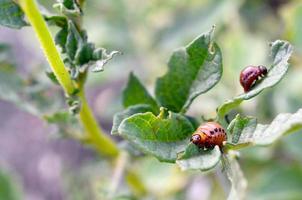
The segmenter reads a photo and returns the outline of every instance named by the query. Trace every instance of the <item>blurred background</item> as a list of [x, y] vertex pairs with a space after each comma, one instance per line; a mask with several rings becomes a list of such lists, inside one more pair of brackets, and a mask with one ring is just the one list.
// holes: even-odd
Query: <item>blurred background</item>
[[[196, 99], [189, 110], [189, 115], [208, 118], [215, 117], [215, 108], [225, 101], [242, 92], [239, 82], [239, 72], [247, 65], [267, 65], [269, 61], [269, 42], [279, 39], [289, 40], [294, 46], [295, 51], [291, 61], [291, 66], [287, 75], [277, 87], [265, 91], [255, 98], [242, 104], [238, 112], [248, 115], [256, 116], [261, 123], [270, 122], [279, 112], [294, 112], [302, 107], [302, 67], [302, 2], [298, 0], [189, 0], [185, 1], [173, 0], [152, 0], [148, 1], [134, 0], [91, 0], [86, 2], [83, 26], [88, 32], [89, 40], [110, 50], [119, 50], [124, 54], [116, 57], [107, 64], [104, 72], [89, 75], [87, 89], [89, 102], [102, 126], [109, 134], [114, 113], [122, 110], [121, 101], [121, 92], [126, 83], [129, 72], [133, 71], [142, 81], [152, 94], [156, 77], [163, 75], [167, 69], [166, 62], [174, 49], [185, 45], [200, 34], [209, 30], [212, 25], [216, 25], [215, 36], [223, 54], [224, 71], [222, 79], [212, 90]], [[63, 136], [59, 133], [66, 131], [50, 125], [37, 116], [37, 112], [50, 113], [64, 107], [63, 95], [59, 87], [52, 84], [45, 75], [48, 66], [31, 28], [27, 27], [19, 31], [0, 27], [0, 67], [13, 66], [22, 80], [0, 70], [0, 200], [20, 199], [31, 200], [64, 200], [101, 199], [110, 183], [112, 169], [91, 149]], [[240, 163], [248, 180], [248, 199], [290, 199], [302, 199], [302, 134], [297, 133], [284, 138], [270, 147], [262, 148], [249, 148], [241, 151]], [[219, 171], [205, 174], [197, 171], [182, 172], [174, 165], [159, 162], [150, 156], [133, 160], [132, 167], [140, 176], [146, 187], [145, 199], [185, 199], [192, 200], [225, 199], [225, 187], [221, 183]], [[117, 194], [123, 196], [132, 196], [131, 191], [126, 184], [120, 184]], [[51, 5], [56, 1], [38, 0], [49, 12], [55, 12]], [[25, 91], [17, 85], [21, 80], [30, 86]], [[54, 34], [58, 29], [52, 28]], [[37, 94], [43, 93], [43, 98]]]

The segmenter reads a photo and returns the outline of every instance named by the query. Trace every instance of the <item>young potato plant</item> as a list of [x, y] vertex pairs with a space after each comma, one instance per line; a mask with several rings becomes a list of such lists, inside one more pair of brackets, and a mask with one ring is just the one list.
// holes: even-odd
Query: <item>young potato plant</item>
[[[286, 41], [278, 40], [271, 43], [270, 50], [271, 63], [268, 67], [268, 73], [249, 90], [218, 106], [215, 121], [223, 126], [226, 131], [227, 140], [221, 149], [217, 146], [212, 149], [199, 148], [190, 141], [192, 134], [202, 122], [186, 114], [194, 99], [212, 89], [221, 79], [223, 72], [223, 62], [221, 50], [214, 40], [214, 27], [208, 32], [199, 36], [186, 46], [178, 49], [173, 52], [168, 62], [168, 70], [165, 75], [157, 79], [154, 92], [155, 96], [151, 96], [145, 87], [135, 75], [131, 73], [126, 87], [123, 92], [123, 105], [125, 110], [115, 115], [113, 120], [112, 135], [118, 135], [128, 141], [132, 148], [153, 156], [163, 162], [176, 163], [182, 170], [193, 170], [208, 171], [214, 168], [222, 161], [224, 170], [232, 185], [228, 199], [243, 199], [247, 183], [237, 161], [237, 151], [243, 148], [258, 145], [263, 146], [271, 144], [284, 135], [292, 133], [302, 128], [302, 109], [293, 114], [287, 113], [280, 114], [269, 124], [262, 124], [258, 122], [256, 117], [238, 115], [228, 123], [227, 117], [228, 113], [239, 106], [243, 101], [251, 99], [259, 94], [264, 90], [274, 86], [280, 82], [285, 75], [289, 67], [289, 60], [293, 50], [292, 46]], [[0, 25], [20, 29], [24, 26], [32, 26], [39, 40], [52, 71], [47, 73], [48, 77], [55, 83], [61, 85], [65, 93], [67, 103], [69, 107], [69, 112], [60, 111], [51, 115], [42, 115], [49, 123], [57, 123], [64, 132], [71, 123], [81, 122], [85, 134], [74, 136], [74, 129], [72, 134], [75, 138], [91, 145], [103, 155], [115, 158], [121, 152], [116, 143], [103, 133], [93, 115], [85, 97], [85, 90], [84, 85], [89, 71], [98, 72], [103, 70], [103, 66], [118, 52], [114, 51], [108, 53], [104, 48], [98, 48], [88, 40], [86, 32], [83, 28], [81, 22], [83, 13], [82, 6], [85, 0], [63, 0], [54, 5], [61, 15], [41, 14], [34, 0], [0, 0]], [[20, 82], [8, 84], [4, 82], [12, 81], [4, 74], [0, 81], [8, 92], [12, 91], [20, 85], [12, 87]], [[46, 23], [50, 26], [56, 26], [60, 29], [53, 40]], [[21, 104], [18, 100], [19, 95], [5, 97], [17, 104]], [[22, 104], [28, 110], [34, 110], [28, 104]], [[61, 55], [57, 50], [55, 45], [60, 47]], [[0, 75], [6, 73], [2, 69]]]
[[284, 77], [289, 67], [288, 61], [292, 53], [292, 46], [286, 41], [278, 40], [270, 44], [270, 51], [271, 63], [267, 75], [259, 81], [247, 92], [243, 93], [224, 103], [217, 108], [217, 116], [214, 120], [221, 124], [227, 131], [227, 141], [221, 151], [217, 145], [213, 150], [200, 148], [190, 142], [190, 137], [199, 124], [198, 120], [186, 115], [187, 110], [196, 97], [213, 88], [219, 81], [222, 75], [223, 68], [221, 51], [213, 39], [213, 29], [198, 37], [185, 47], [179, 48], [173, 52], [168, 62], [168, 70], [165, 75], [157, 79], [155, 87], [155, 97], [152, 97], [134, 74], [130, 74], [128, 83], [123, 93], [123, 103], [125, 110], [115, 115], [113, 123], [112, 134], [119, 135], [127, 140], [138, 149], [147, 154], [153, 155], [162, 162], [176, 163], [181, 169], [186, 170], [192, 169], [206, 171], [213, 169], [218, 163], [222, 161], [228, 177], [232, 184], [231, 190], [228, 199], [243, 199], [246, 186], [246, 182], [238, 164], [236, 160], [236, 150], [249, 146], [259, 145], [263, 146], [271, 144], [282, 136], [296, 131], [302, 128], [302, 109], [292, 114], [286, 113], [280, 114], [269, 124], [258, 124], [256, 117], [237, 115], [230, 123], [226, 120], [229, 112], [237, 107], [244, 101], [255, 97], [264, 90], [274, 86]]

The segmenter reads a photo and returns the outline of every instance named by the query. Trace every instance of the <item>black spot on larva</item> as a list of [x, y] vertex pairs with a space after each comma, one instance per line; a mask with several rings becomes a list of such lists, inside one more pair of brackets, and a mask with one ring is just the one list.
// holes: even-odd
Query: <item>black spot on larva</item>
[[210, 132], [213, 136], [214, 132], [214, 131], [210, 131]]
[[223, 128], [222, 130], [223, 134], [225, 132]]
[[213, 130], [216, 132], [219, 130], [216, 128]]
[[223, 131], [221, 130], [223, 129], [219, 128], [219, 132]]

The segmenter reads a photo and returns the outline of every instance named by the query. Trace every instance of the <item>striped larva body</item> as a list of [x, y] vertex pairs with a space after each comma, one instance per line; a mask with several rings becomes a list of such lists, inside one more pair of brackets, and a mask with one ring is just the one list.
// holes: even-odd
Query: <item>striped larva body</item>
[[226, 132], [225, 131], [223, 127], [219, 124], [215, 122], [207, 122], [207, 123], [200, 125], [197, 129], [192, 135], [191, 140], [191, 142], [201, 148], [209, 149], [213, 149], [216, 145], [220, 147], [221, 150], [223, 146], [223, 145], [227, 138]]

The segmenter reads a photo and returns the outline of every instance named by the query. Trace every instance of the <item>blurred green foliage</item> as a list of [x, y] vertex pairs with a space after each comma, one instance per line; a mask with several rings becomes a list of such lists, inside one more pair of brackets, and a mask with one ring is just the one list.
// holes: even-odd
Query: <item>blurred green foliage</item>
[[17, 200], [21, 199], [21, 194], [20, 187], [17, 181], [11, 175], [11, 173], [8, 173], [6, 169], [0, 168], [0, 199], [7, 200]]

